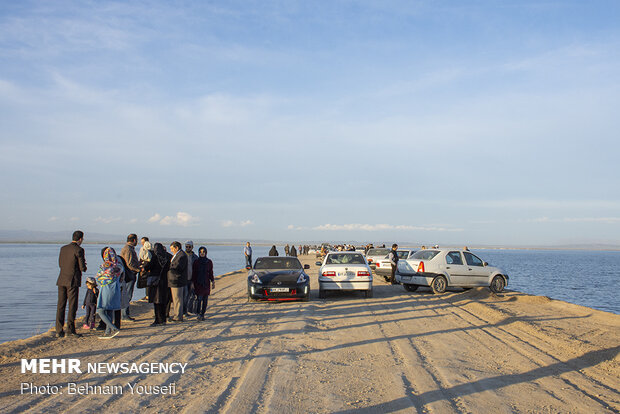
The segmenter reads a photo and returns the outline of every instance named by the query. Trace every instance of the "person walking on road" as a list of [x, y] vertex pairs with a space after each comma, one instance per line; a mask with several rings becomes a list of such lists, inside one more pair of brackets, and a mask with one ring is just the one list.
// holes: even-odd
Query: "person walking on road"
[[392, 284], [396, 284], [395, 277], [395, 273], [397, 268], [398, 260], [399, 260], [397, 252], [398, 246], [397, 244], [393, 244], [389, 254], [388, 257], [390, 261], [391, 265], [391, 272], [390, 283]]
[[67, 302], [69, 306], [67, 318], [67, 335], [74, 337], [79, 337], [83, 335], [76, 333], [75, 326], [75, 320], [78, 304], [79, 287], [81, 286], [81, 276], [87, 269], [84, 250], [81, 246], [85, 234], [81, 230], [76, 230], [72, 236], [72, 242], [60, 248], [59, 261], [60, 272], [56, 284], [58, 288], [58, 296], [56, 320], [56, 337], [64, 337], [65, 313]]
[[187, 256], [188, 260], [188, 264], [186, 273], [187, 275], [187, 280], [186, 284], [184, 288], [184, 299], [183, 312], [184, 316], [189, 316], [188, 309], [188, 304], [190, 297], [194, 294], [191, 290], [191, 286], [193, 263], [199, 258], [193, 251], [193, 241], [188, 239], [185, 243], [185, 252]]
[[279, 256], [279, 254], [275, 245], [272, 245], [272, 247], [269, 252], [269, 256]]
[[246, 268], [251, 268], [252, 266], [252, 247], [250, 246], [250, 242], [247, 242], [245, 247], [244, 248], [244, 254], [246, 262]]
[[187, 271], [188, 257], [182, 250], [180, 242], [175, 241], [169, 246], [173, 255], [171, 260], [167, 276], [168, 285], [170, 288], [172, 299], [172, 316], [169, 320], [173, 322], [183, 322], [183, 296], [184, 288], [187, 282]]
[[205, 320], [204, 316], [208, 302], [208, 297], [211, 293], [211, 289], [215, 289], [215, 283], [213, 271], [213, 264], [211, 260], [207, 258], [207, 251], [206, 247], [202, 246], [199, 249], [199, 256], [193, 265], [193, 273], [192, 283], [193, 289], [198, 299], [198, 320], [203, 321]]
[[112, 320], [115, 312], [121, 309], [121, 288], [120, 284], [124, 271], [124, 267], [121, 261], [112, 247], [104, 247], [101, 253], [103, 261], [96, 276], [97, 283], [99, 287], [99, 295], [97, 301], [97, 313], [106, 327], [104, 335], [99, 338], [106, 339], [111, 338], [117, 335], [121, 330]]
[[130, 316], [129, 307], [132, 298], [137, 276], [140, 272], [140, 264], [134, 247], [137, 245], [138, 239], [136, 234], [129, 234], [127, 237], [127, 241], [125, 245], [122, 249], [120, 255], [124, 260], [126, 264], [125, 271], [125, 292], [123, 292], [122, 317], [123, 320], [129, 320], [134, 321], [135, 319]]

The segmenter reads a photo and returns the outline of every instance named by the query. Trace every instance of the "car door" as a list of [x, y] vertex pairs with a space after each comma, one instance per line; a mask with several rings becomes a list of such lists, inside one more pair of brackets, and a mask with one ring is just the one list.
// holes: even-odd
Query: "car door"
[[470, 286], [488, 286], [489, 282], [488, 280], [490, 273], [487, 267], [484, 266], [484, 262], [479, 258], [475, 255], [470, 252], [463, 252], [467, 266], [469, 275], [469, 282]]
[[450, 278], [449, 285], [459, 286], [467, 283], [468, 277], [468, 266], [465, 265], [461, 254], [459, 251], [449, 251], [445, 257], [445, 271], [449, 274]]

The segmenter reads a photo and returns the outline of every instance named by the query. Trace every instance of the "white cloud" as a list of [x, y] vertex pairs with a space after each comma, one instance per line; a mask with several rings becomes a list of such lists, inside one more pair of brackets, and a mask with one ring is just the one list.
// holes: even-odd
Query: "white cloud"
[[220, 223], [222, 227], [245, 227], [254, 224], [251, 220], [245, 220], [238, 222], [236, 222], [232, 220], [224, 220]]
[[231, 220], [225, 220], [221, 222], [221, 226], [224, 227], [230, 227], [234, 226], [234, 222]]
[[74, 222], [79, 221], [79, 217], [72, 217], [68, 220]]
[[58, 220], [58, 217], [54, 216], [52, 218], [51, 216], [48, 220], [48, 221], [53, 222]]
[[166, 216], [162, 217], [159, 213], [154, 214], [151, 218], [147, 219], [149, 223], [157, 223], [168, 226], [171, 225], [178, 225], [186, 227], [191, 225], [197, 222], [198, 218], [191, 215], [191, 214], [184, 212], [178, 212], [173, 216]]
[[119, 217], [102, 217], [100, 216], [96, 218], [95, 219], [94, 221], [99, 223], [108, 224], [119, 221], [122, 219]]
[[137, 223], [139, 221], [135, 218], [133, 218], [129, 220], [128, 223], [133, 224]]
[[160, 221], [162, 217], [159, 213], [156, 213], [150, 218], [148, 220], [149, 223], [155, 223]]
[[357, 223], [353, 224], [325, 224], [313, 227], [313, 230], [330, 231], [372, 231], [395, 230], [418, 231], [433, 231], [452, 232], [463, 231], [463, 229], [458, 228], [454, 228], [431, 226], [394, 225], [386, 224], [362, 224]]

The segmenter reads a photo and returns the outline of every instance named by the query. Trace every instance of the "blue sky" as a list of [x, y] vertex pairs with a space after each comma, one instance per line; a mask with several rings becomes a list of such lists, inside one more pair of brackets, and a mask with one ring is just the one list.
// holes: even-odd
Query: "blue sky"
[[1, 229], [60, 230], [123, 234], [131, 232], [170, 237], [308, 240], [410, 241], [425, 244], [468, 244], [527, 245], [581, 243], [620, 243], [620, 143], [620, 4], [616, 1], [365, 1], [121, 2], [5, 1], [0, 4], [0, 127]]

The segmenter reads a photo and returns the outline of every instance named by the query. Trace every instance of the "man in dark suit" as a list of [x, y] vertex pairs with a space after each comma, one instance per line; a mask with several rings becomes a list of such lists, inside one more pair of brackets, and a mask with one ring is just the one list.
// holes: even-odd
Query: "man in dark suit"
[[172, 314], [171, 321], [179, 322], [183, 321], [183, 299], [184, 287], [187, 282], [187, 278], [186, 273], [188, 265], [188, 256], [182, 251], [180, 242], [174, 241], [170, 246], [173, 256], [171, 260], [169, 270], [167, 274], [168, 285], [170, 288], [172, 296], [172, 305], [173, 309]]
[[76, 230], [72, 236], [72, 242], [64, 246], [60, 249], [59, 260], [60, 271], [57, 282], [58, 290], [58, 297], [56, 321], [56, 331], [57, 337], [64, 337], [65, 310], [68, 300], [67, 335], [75, 337], [80, 337], [81, 335], [76, 333], [75, 328], [75, 317], [77, 312], [79, 288], [81, 285], [81, 276], [87, 269], [84, 252], [84, 250], [81, 246], [84, 235], [83, 231]]

